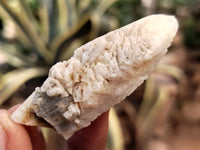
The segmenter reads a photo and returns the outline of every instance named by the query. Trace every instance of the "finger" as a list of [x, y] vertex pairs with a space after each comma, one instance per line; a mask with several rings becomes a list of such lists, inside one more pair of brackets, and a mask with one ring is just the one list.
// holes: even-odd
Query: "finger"
[[91, 125], [76, 132], [68, 141], [68, 150], [105, 150], [106, 148], [107, 139], [108, 133], [108, 116], [109, 112], [107, 111], [97, 118], [96, 120], [91, 123]]
[[40, 129], [40, 128], [37, 127], [25, 126], [25, 128], [27, 131], [30, 137], [33, 149], [34, 150], [44, 150], [46, 149], [44, 137]]
[[2, 126], [0, 124], [0, 149], [2, 150], [6, 150], [7, 137], [5, 132]]
[[[45, 147], [45, 141], [43, 135], [41, 131], [38, 127], [26, 126], [24, 126], [24, 127], [28, 133], [32, 144], [33, 150], [43, 150], [47, 149]], [[8, 111], [12, 114], [21, 104], [17, 104], [19, 105], [16, 105], [10, 108]]]
[[[32, 150], [32, 146], [31, 141], [27, 132], [24, 127], [15, 123], [11, 120], [9, 112], [5, 110], [0, 110], [0, 124], [2, 127], [2, 129], [6, 136], [2, 142], [5, 143], [5, 149], [8, 150]], [[0, 148], [1, 150], [1, 146]]]
[[11, 115], [21, 104], [18, 104], [14, 106], [9, 109], [8, 111]]

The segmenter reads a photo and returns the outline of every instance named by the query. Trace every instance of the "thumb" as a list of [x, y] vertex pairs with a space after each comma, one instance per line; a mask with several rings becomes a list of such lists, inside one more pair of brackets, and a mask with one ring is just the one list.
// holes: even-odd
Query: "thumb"
[[30, 138], [26, 130], [23, 126], [19, 125], [12, 121], [11, 117], [10, 119], [10, 114], [8, 111], [4, 110], [0, 110], [0, 141], [1, 139], [0, 145], [0, 149], [3, 150], [20, 150], [24, 149], [28, 150], [32, 150], [32, 146]]

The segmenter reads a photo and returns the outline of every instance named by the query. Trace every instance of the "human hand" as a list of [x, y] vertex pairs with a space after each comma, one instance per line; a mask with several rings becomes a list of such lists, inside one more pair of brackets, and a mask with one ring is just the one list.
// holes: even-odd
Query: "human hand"
[[[7, 111], [8, 110], [0, 110], [0, 150], [45, 150], [45, 146], [46, 147], [44, 138], [40, 130], [40, 128], [36, 127], [24, 126], [13, 122], [10, 116], [12, 113], [19, 105], [13, 107]], [[94, 121], [91, 124], [91, 125], [76, 132], [70, 139], [66, 141], [66, 150], [104, 150], [106, 149], [106, 145], [108, 132], [108, 112], [106, 112], [103, 114]]]

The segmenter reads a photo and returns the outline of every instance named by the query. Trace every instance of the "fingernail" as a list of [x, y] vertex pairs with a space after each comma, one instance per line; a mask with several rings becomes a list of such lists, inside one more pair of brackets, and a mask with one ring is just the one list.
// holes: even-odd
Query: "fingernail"
[[2, 126], [0, 124], [0, 150], [6, 150], [6, 143], [7, 137], [5, 132]]

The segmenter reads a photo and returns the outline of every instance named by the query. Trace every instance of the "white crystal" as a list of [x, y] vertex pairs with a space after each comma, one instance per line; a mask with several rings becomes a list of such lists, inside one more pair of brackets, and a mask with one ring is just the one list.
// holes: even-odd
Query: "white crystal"
[[29, 125], [38, 125], [39, 121], [35, 117], [40, 117], [45, 120], [67, 139], [77, 130], [87, 126], [96, 118], [101, 114], [106, 111], [114, 105], [124, 100], [126, 96], [130, 95], [147, 77], [155, 68], [171, 43], [178, 29], [178, 23], [175, 17], [166, 15], [152, 15], [139, 20], [126, 26], [111, 32], [96, 39], [76, 49], [72, 58], [67, 61], [57, 63], [50, 70], [49, 76], [42, 86], [42, 87], [37, 90], [13, 113], [12, 117], [16, 122]]

